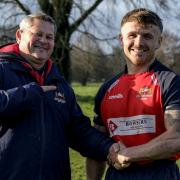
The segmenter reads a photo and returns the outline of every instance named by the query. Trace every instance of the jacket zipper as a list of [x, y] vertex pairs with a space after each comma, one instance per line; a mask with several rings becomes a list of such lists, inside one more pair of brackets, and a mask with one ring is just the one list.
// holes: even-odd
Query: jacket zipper
[[42, 176], [43, 168], [43, 163], [44, 153], [45, 149], [44, 151], [45, 145], [45, 131], [44, 116], [44, 101], [43, 97], [41, 102], [40, 109], [40, 116], [41, 128], [40, 126], [41, 130], [41, 135], [40, 139], [41, 147], [40, 162], [39, 173], [39, 180], [43, 180]]

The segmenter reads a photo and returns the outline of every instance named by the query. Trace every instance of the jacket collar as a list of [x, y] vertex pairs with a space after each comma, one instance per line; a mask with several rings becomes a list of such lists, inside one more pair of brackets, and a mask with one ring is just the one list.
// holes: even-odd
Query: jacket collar
[[[45, 66], [46, 66], [44, 72], [41, 74], [38, 73], [38, 71], [34, 70], [32, 66], [28, 63], [28, 61], [21, 56], [19, 52], [19, 45], [16, 43], [11, 43], [4, 45], [0, 46], [0, 51], [2, 58], [14, 61], [13, 65], [11, 66], [13, 70], [23, 71], [28, 73], [29, 72], [37, 81], [41, 86], [42, 84], [43, 86], [44, 82], [52, 70], [52, 66], [53, 64], [51, 59], [48, 60]], [[59, 73], [56, 72], [51, 78], [56, 79], [61, 78], [59, 74]]]

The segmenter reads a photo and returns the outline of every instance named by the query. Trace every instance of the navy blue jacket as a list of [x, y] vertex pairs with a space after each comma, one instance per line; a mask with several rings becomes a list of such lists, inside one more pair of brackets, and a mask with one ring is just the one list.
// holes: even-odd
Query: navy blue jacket
[[53, 65], [50, 72], [45, 80], [45, 85], [51, 85], [53, 84], [57, 86], [57, 90], [55, 91], [44, 92], [38, 84], [35, 78], [30, 74], [29, 70], [22, 65], [23, 58], [15, 53], [0, 52], [0, 180], [71, 180], [68, 146], [80, 152], [82, 155], [100, 159], [105, 159], [109, 148], [112, 143], [111, 139], [106, 137], [91, 126], [89, 119], [83, 115], [76, 101], [75, 96], [71, 88], [60, 75], [55, 65]]

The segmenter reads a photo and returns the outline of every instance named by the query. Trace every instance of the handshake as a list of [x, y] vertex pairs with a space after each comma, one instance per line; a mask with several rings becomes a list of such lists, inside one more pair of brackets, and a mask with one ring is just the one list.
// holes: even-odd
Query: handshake
[[114, 167], [115, 169], [120, 170], [121, 170], [130, 166], [131, 162], [130, 163], [130, 158], [125, 155], [124, 155], [126, 151], [126, 146], [120, 141], [116, 143], [115, 143], [110, 147], [108, 157], [107, 155], [108, 164]]

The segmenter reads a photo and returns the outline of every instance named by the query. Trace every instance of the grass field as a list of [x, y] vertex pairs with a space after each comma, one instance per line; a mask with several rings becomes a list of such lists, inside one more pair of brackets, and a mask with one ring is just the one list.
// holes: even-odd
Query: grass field
[[[93, 115], [94, 97], [96, 93], [100, 86], [100, 84], [90, 84], [86, 86], [80, 86], [79, 84], [74, 83], [72, 86], [74, 90], [78, 101], [85, 115], [86, 115], [91, 118], [92, 121]], [[78, 153], [70, 149], [71, 166], [72, 174], [72, 180], [86, 180], [85, 171], [85, 158], [84, 158]], [[180, 160], [176, 162], [180, 168]]]
[[[93, 115], [94, 97], [99, 88], [100, 84], [95, 83], [91, 84], [89, 84], [86, 86], [82, 86], [76, 83], [73, 83], [72, 86], [75, 92], [77, 99], [77, 100], [81, 107], [85, 115], [88, 116], [92, 121]], [[79, 153], [74, 151], [75, 150], [70, 149], [71, 164], [72, 176], [72, 180], [85, 180], [85, 158], [80, 155]]]

